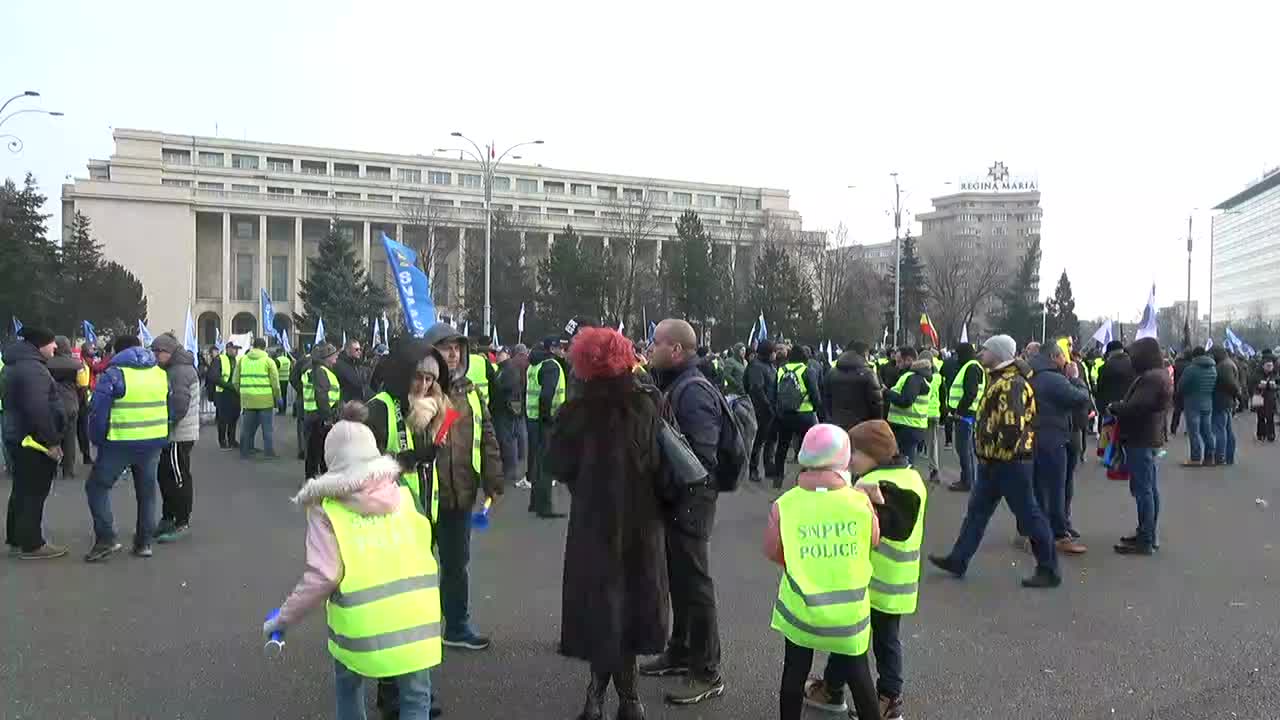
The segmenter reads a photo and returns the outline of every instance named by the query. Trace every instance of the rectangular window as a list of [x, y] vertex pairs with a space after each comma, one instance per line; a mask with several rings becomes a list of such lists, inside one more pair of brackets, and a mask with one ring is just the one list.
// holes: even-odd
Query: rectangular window
[[562, 208], [548, 207], [546, 211], [548, 215], [568, 215], [569, 213], [568, 208]]
[[397, 170], [399, 182], [419, 184], [421, 183], [421, 171], [417, 169], [398, 168]]
[[359, 167], [357, 164], [343, 163], [334, 163], [333, 169], [333, 173], [335, 177], [355, 178], [359, 178]]
[[425, 205], [424, 198], [419, 196], [401, 195], [399, 199], [401, 203], [418, 206]]
[[243, 240], [252, 240], [254, 237], [254, 223], [249, 221], [235, 221], [235, 238]]
[[509, 212], [513, 211], [513, 206], [509, 204], [501, 204], [495, 203], [491, 205], [492, 209], [496, 211]]
[[518, 193], [533, 194], [538, 192], [538, 181], [535, 179], [516, 179], [516, 190]]
[[597, 197], [604, 200], [615, 200], [617, 197], [617, 188], [609, 186], [597, 186], [596, 193]]
[[655, 203], [662, 203], [664, 204], [668, 202], [668, 191], [658, 191], [650, 190], [649, 195], [650, 199]]
[[720, 196], [720, 207], [728, 209], [737, 209], [737, 198], [729, 196]]
[[202, 181], [198, 183], [198, 188], [212, 190], [223, 190], [225, 187], [224, 183], [216, 182], [206, 182]]
[[286, 187], [279, 187], [267, 186], [267, 194], [282, 195], [294, 195], [294, 189]]
[[304, 160], [300, 160], [300, 173], [308, 175], [328, 175], [327, 161]]
[[232, 168], [239, 169], [258, 169], [260, 158], [257, 156], [250, 155], [232, 154]]
[[261, 192], [261, 187], [256, 185], [236, 184], [232, 184], [232, 190], [238, 192], [246, 192], [257, 193]]
[[164, 178], [162, 181], [162, 185], [174, 187], [191, 187], [191, 180]]
[[511, 190], [511, 180], [509, 177], [495, 176], [493, 179], [493, 186], [495, 191], [508, 192]]
[[572, 194], [581, 197], [592, 197], [592, 186], [588, 184], [579, 184], [575, 183], [571, 185]]
[[428, 183], [434, 185], [451, 185], [451, 173], [443, 171], [428, 171]]
[[519, 211], [523, 213], [528, 213], [534, 215], [538, 215], [542, 214], [542, 208], [539, 206], [520, 206]]
[[442, 207], [454, 207], [454, 201], [450, 199], [446, 199], [432, 198], [429, 202], [429, 206]]
[[758, 198], [754, 198], [746, 201], [746, 205], [747, 209], [758, 211], [761, 209], [761, 200]]
[[335, 198], [338, 199], [359, 200], [361, 196], [359, 192], [353, 192], [335, 191]]
[[690, 193], [676, 192], [672, 192], [672, 204], [678, 206], [687, 207], [692, 205], [692, 196]]
[[459, 186], [466, 188], [482, 188], [482, 180], [481, 175], [460, 173], [459, 176]]
[[267, 157], [267, 167], [269, 171], [290, 173], [293, 172], [293, 159]]
[[301, 192], [303, 196], [312, 197], [318, 197], [325, 198], [329, 197], [328, 191], [323, 190], [303, 189]]
[[632, 201], [639, 201], [643, 199], [643, 190], [635, 188], [624, 188], [623, 193], [624, 200]]
[[562, 182], [558, 182], [544, 181], [543, 186], [545, 192], [549, 194], [565, 194], [565, 184]]
[[273, 255], [270, 259], [270, 295], [272, 301], [281, 302], [289, 302], [289, 257], [284, 255]]
[[707, 195], [699, 194], [697, 197], [697, 203], [698, 207], [708, 208], [712, 208], [716, 207], [716, 197], [712, 195]]
[[369, 179], [378, 180], [391, 180], [391, 170], [389, 167], [379, 166], [371, 166], [366, 166], [365, 178]]
[[467, 201], [463, 201], [461, 206], [465, 208], [482, 209], [485, 205], [481, 202]]
[[573, 211], [574, 216], [583, 217], [595, 217], [595, 212], [591, 210], [587, 210], [576, 209]]
[[163, 164], [186, 165], [191, 165], [191, 152], [188, 150], [166, 149], [162, 150]]
[[235, 271], [236, 283], [236, 301], [250, 301], [255, 299], [254, 286], [254, 255], [247, 253], [237, 253], [235, 257], [236, 263]]
[[224, 163], [224, 157], [223, 153], [217, 152], [211, 152], [201, 151], [199, 154], [199, 165], [206, 167], [223, 167]]
[[391, 195], [385, 194], [375, 194], [371, 193], [367, 196], [370, 201], [384, 201], [389, 202], [393, 199]]

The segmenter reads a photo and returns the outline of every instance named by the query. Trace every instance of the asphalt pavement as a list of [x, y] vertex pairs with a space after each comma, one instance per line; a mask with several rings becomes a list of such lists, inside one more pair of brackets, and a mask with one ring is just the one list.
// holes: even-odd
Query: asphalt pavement
[[[919, 613], [903, 623], [907, 677], [907, 718], [1279, 718], [1280, 710], [1280, 532], [1279, 447], [1254, 445], [1249, 415], [1238, 420], [1239, 458], [1234, 468], [1184, 470], [1185, 438], [1177, 435], [1160, 467], [1162, 550], [1151, 558], [1119, 557], [1109, 549], [1136, 522], [1126, 483], [1108, 481], [1093, 460], [1079, 470], [1073, 520], [1091, 550], [1081, 557], [1063, 557], [1064, 586], [1052, 591], [1024, 590], [1017, 583], [1032, 570], [1032, 557], [1012, 547], [1013, 517], [999, 510], [965, 580], [925, 569]], [[196, 498], [191, 535], [142, 561], [123, 553], [98, 566], [80, 561], [92, 538], [82, 479], [59, 479], [46, 511], [48, 537], [72, 545], [72, 556], [43, 563], [0, 558], [0, 718], [223, 718], [332, 718], [332, 661], [325, 648], [323, 611], [290, 630], [282, 658], [264, 660], [260, 630], [263, 615], [283, 599], [302, 571], [304, 519], [287, 500], [301, 480], [291, 418], [276, 418], [279, 460], [241, 460], [235, 451], [219, 450], [208, 426], [192, 456]], [[525, 492], [512, 488], [492, 512], [492, 528], [474, 537], [471, 570], [472, 613], [477, 627], [494, 638], [488, 652], [446, 651], [445, 664], [432, 674], [448, 718], [572, 718], [579, 708], [587, 674], [584, 664], [557, 656], [565, 521], [539, 520], [527, 513]], [[761, 555], [761, 536], [773, 492], [754, 485], [720, 499], [713, 553], [727, 695], [691, 709], [665, 707], [660, 694], [678, 680], [642, 679], [642, 695], [652, 719], [711, 720], [775, 717], [783, 641], [768, 626], [780, 572]], [[955, 538], [967, 497], [939, 489], [929, 498], [925, 550], [945, 553]], [[126, 542], [135, 517], [131, 485], [122, 482], [113, 494], [116, 521]], [[945, 480], [955, 476], [955, 456], [948, 453]], [[561, 487], [557, 502], [567, 510], [569, 499]], [[835, 717], [809, 710], [807, 718]]]

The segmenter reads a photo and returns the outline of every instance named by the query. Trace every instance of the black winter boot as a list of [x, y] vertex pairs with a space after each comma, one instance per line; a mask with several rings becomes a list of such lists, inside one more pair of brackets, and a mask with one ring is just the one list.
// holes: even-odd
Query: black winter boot
[[616, 720], [645, 720], [645, 710], [638, 697], [637, 686], [638, 671], [634, 660], [622, 671], [614, 675], [613, 681], [619, 700], [618, 712], [616, 716]]
[[582, 712], [577, 716], [577, 720], [603, 720], [603, 710], [604, 698], [610, 682], [610, 674], [592, 672], [590, 682], [588, 686], [586, 700]]

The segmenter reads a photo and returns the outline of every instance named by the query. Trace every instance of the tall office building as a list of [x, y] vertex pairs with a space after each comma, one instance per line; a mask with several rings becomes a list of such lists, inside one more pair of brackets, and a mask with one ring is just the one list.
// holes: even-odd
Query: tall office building
[[1236, 321], [1259, 317], [1265, 320], [1280, 319], [1280, 167], [1277, 167], [1213, 208], [1224, 212], [1212, 217], [1211, 322], [1216, 323]]
[[[88, 162], [89, 177], [62, 186], [64, 234], [76, 211], [86, 215], [107, 256], [131, 269], [145, 287], [151, 329], [180, 331], [190, 304], [201, 343], [211, 342], [218, 328], [223, 335], [259, 330], [260, 287], [269, 291], [278, 327], [297, 337], [289, 318], [301, 309], [299, 293], [320, 240], [333, 222], [353, 243], [376, 285], [389, 284], [386, 256], [377, 240], [384, 233], [414, 247], [438, 249], [432, 291], [441, 314], [461, 313], [465, 284], [484, 280], [465, 276], [465, 253], [484, 251], [483, 177], [476, 162], [436, 156], [399, 155], [120, 129], [114, 131], [115, 151], [109, 159]], [[607, 244], [612, 237], [627, 237], [629, 210], [644, 204], [651, 220], [638, 249], [644, 262], [658, 263], [663, 243], [675, 240], [675, 220], [685, 210], [696, 210], [713, 241], [718, 258], [745, 282], [765, 228], [782, 226], [799, 234], [801, 218], [789, 205], [788, 191], [505, 164], [493, 176], [493, 210], [504, 214], [519, 235], [528, 264], [546, 256], [557, 235], [570, 223], [581, 237]]]

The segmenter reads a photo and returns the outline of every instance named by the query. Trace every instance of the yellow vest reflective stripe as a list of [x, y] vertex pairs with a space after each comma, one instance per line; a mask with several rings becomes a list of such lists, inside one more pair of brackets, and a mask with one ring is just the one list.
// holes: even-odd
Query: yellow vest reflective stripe
[[971, 412], [976, 410], [985, 391], [986, 381], [986, 373], [978, 360], [968, 360], [960, 369], [951, 385], [948, 398], [948, 407], [952, 410], [957, 410], [963, 396], [968, 372], [978, 372], [978, 389], [970, 407]]
[[934, 371], [929, 383], [928, 416], [931, 419], [939, 419], [941, 415], [941, 397], [940, 397], [942, 382], [941, 370], [942, 364], [941, 360], [934, 358], [932, 362], [933, 363]]
[[246, 356], [239, 364], [239, 378], [240, 394], [242, 398], [251, 397], [270, 397], [274, 395], [271, 385], [268, 364], [274, 362], [268, 357], [257, 358]]
[[281, 382], [286, 382], [290, 376], [292, 367], [292, 361], [287, 354], [282, 354], [277, 358], [278, 374]]
[[918, 472], [910, 468], [875, 469], [860, 479], [872, 483], [887, 482], [901, 489], [916, 493], [921, 501], [912, 535], [906, 541], [895, 541], [882, 537], [879, 544], [872, 549], [871, 560], [873, 575], [869, 586], [871, 607], [882, 612], [901, 615], [914, 613], [917, 607], [920, 570], [920, 559], [925, 520], [926, 488]]
[[481, 354], [471, 354], [469, 357], [468, 367], [466, 376], [481, 394], [487, 404], [488, 398], [488, 370], [489, 366], [487, 357]]
[[[401, 472], [400, 485], [410, 491], [416, 508], [434, 520], [438, 518], [439, 502], [439, 487], [438, 474], [433, 463], [432, 492], [429, 509], [421, 499], [421, 481], [417, 469]], [[412, 432], [405, 432], [406, 447], [401, 447], [399, 436], [399, 427], [396, 415], [396, 402], [389, 393], [384, 391], [372, 398], [371, 402], [381, 402], [387, 409], [387, 439], [386, 454], [395, 455], [402, 451], [415, 449], [415, 441]]]
[[224, 383], [230, 383], [233, 374], [234, 364], [230, 356], [224, 353], [219, 356], [221, 374], [221, 378]]
[[[302, 374], [302, 381], [304, 412], [314, 412], [318, 410], [318, 404], [315, 397], [315, 386], [313, 377], [314, 367]], [[330, 409], [336, 407], [340, 399], [340, 389], [338, 377], [326, 366], [320, 366], [321, 370], [325, 373], [329, 382], [329, 389], [327, 395]]]
[[866, 652], [869, 644], [870, 608], [868, 588], [872, 575], [870, 552], [873, 512], [865, 495], [847, 486], [837, 490], [820, 492], [794, 487], [777, 500], [781, 537], [786, 568], [780, 581], [778, 595], [773, 611], [771, 626], [792, 642], [803, 647], [855, 656]]
[[[543, 364], [547, 362], [557, 362], [553, 359], [548, 359], [530, 366], [526, 375], [527, 386], [526, 391], [526, 418], [536, 420], [541, 419], [540, 399], [541, 391], [540, 371]], [[559, 367], [556, 389], [552, 400], [551, 411], [552, 416], [556, 415], [559, 409], [563, 405], [566, 395], [566, 386], [565, 371], [563, 367]]]
[[[911, 407], [903, 408], [891, 402], [889, 404], [888, 423], [917, 428], [926, 428], [928, 424], [929, 395], [927, 391], [917, 396]], [[901, 394], [909, 378], [917, 374], [912, 371], [905, 371], [898, 379], [892, 391]]]
[[482, 458], [481, 447], [483, 436], [483, 406], [479, 392], [473, 389], [467, 396], [472, 415], [472, 428], [473, 432], [471, 460], [473, 469], [476, 474], [478, 486], [481, 473]]
[[418, 513], [411, 510], [412, 496], [401, 488], [402, 504], [393, 514], [365, 517], [346, 508], [338, 500], [326, 498], [322, 506], [333, 528], [345, 572], [336, 592], [326, 601], [326, 615], [329, 629], [328, 648], [335, 659], [358, 675], [376, 678], [393, 677], [433, 667], [441, 663], [442, 654], [438, 568], [431, 550], [431, 524]]
[[1100, 370], [1105, 363], [1105, 359], [1102, 357], [1097, 357], [1092, 362], [1090, 373], [1092, 383], [1096, 386]]
[[125, 385], [125, 393], [123, 397], [114, 400], [111, 406], [106, 440], [111, 441], [141, 441], [167, 438], [168, 433], [168, 420], [167, 405], [168, 383], [165, 371], [157, 367], [142, 369], [120, 367]]
[[799, 386], [803, 394], [803, 398], [797, 412], [813, 412], [813, 407], [811, 395], [805, 379], [805, 375], [807, 370], [807, 365], [800, 363], [788, 363], [777, 370], [777, 379], [779, 386], [784, 376], [789, 373], [794, 373], [798, 381]]

